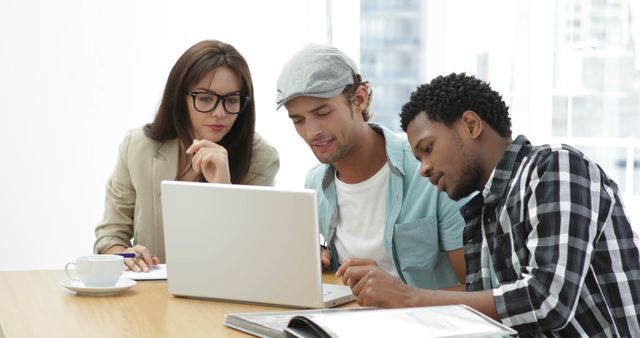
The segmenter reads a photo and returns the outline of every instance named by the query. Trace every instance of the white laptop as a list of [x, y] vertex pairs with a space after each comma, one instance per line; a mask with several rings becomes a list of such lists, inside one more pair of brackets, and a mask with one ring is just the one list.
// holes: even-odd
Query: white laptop
[[268, 187], [169, 181], [162, 181], [161, 186], [168, 287], [170, 293], [179, 296], [306, 308], [319, 308], [336, 306], [356, 299], [348, 286], [322, 284], [316, 198], [315, 191], [307, 189], [297, 190], [286, 190]]

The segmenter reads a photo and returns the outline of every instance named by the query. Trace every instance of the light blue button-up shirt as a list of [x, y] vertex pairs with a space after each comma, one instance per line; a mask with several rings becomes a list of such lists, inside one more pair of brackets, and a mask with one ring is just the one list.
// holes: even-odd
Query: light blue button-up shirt
[[[381, 125], [369, 124], [372, 128], [384, 136], [390, 174], [386, 206], [386, 216], [384, 238], [384, 246], [392, 258], [401, 279], [410, 286], [433, 289], [448, 287], [459, 283], [448, 258], [447, 251], [458, 249], [463, 246], [462, 236], [464, 221], [458, 210], [467, 200], [452, 201], [444, 192], [440, 192], [424, 178], [420, 176], [419, 166], [404, 135], [396, 134]], [[308, 172], [305, 187], [317, 190], [318, 213], [320, 230], [332, 249], [332, 267], [334, 271], [339, 265], [339, 259], [334, 244], [335, 229], [338, 223], [339, 215], [335, 183], [335, 167], [325, 164], [320, 164]]]

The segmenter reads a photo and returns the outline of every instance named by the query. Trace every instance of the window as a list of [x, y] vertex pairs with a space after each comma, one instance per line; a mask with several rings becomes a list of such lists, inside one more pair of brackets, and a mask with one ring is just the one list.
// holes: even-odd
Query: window
[[373, 83], [375, 120], [399, 131], [397, 113], [416, 85], [430, 81], [433, 77], [454, 72], [466, 72], [487, 81], [502, 94], [510, 108], [514, 134], [525, 134], [534, 144], [563, 142], [576, 147], [598, 163], [619, 185], [636, 231], [640, 233], [640, 213], [630, 206], [640, 204], [640, 0], [566, 0], [523, 2], [509, 0], [482, 2], [472, 0], [436, 1], [361, 0], [361, 57], [363, 77]]

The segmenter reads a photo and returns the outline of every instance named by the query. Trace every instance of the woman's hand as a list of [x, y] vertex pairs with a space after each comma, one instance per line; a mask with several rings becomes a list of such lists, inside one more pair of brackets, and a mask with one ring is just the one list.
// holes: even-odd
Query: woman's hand
[[196, 139], [186, 151], [187, 154], [192, 155], [192, 165], [193, 169], [196, 174], [202, 173], [208, 183], [231, 183], [230, 176], [227, 150], [223, 147], [215, 143], [208, 140], [198, 140]]
[[132, 247], [126, 248], [122, 246], [118, 245], [112, 247], [108, 250], [103, 253], [108, 254], [131, 253], [136, 253], [136, 258], [124, 258], [125, 270], [130, 270], [136, 272], [147, 272], [151, 270], [151, 266], [159, 264], [159, 260], [157, 256], [152, 256], [149, 250], [144, 246], [140, 245], [136, 245]]

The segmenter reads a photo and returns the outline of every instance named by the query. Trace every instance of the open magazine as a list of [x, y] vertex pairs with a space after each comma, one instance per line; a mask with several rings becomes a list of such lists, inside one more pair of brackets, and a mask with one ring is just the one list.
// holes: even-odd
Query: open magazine
[[356, 337], [502, 337], [518, 334], [517, 332], [464, 305], [449, 305], [445, 306], [392, 309], [364, 308], [347, 308], [297, 311], [227, 314], [225, 318], [225, 325], [250, 334], [261, 337], [297, 337], [301, 338], [320, 337], [345, 338]]

